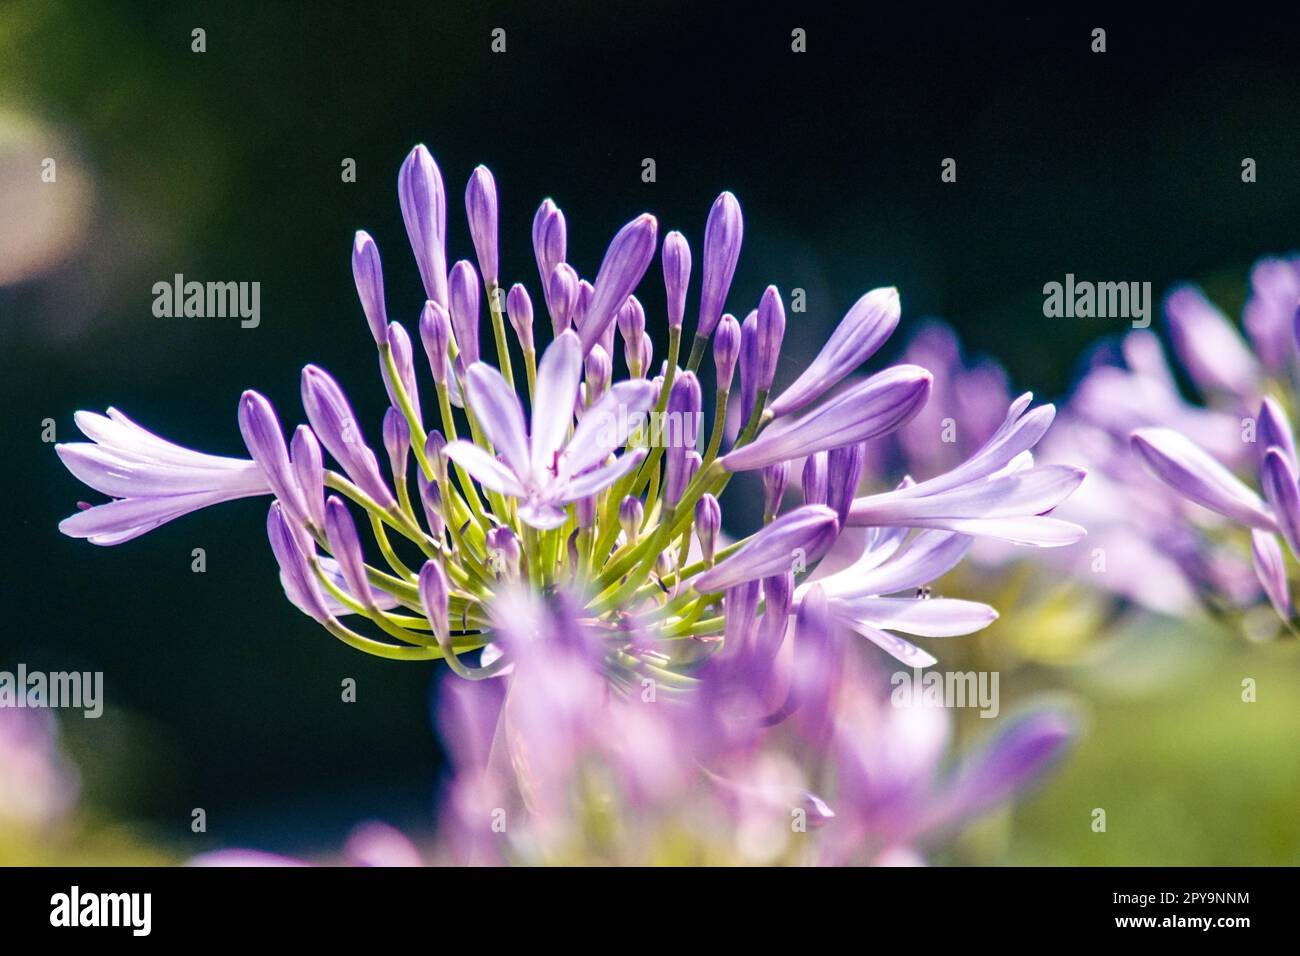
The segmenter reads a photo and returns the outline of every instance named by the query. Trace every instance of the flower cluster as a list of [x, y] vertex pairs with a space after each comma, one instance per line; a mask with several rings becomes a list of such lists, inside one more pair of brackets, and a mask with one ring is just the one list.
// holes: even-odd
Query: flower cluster
[[[1282, 540], [1294, 555], [1300, 554], [1300, 495], [1295, 441], [1287, 410], [1295, 410], [1297, 353], [1293, 329], [1300, 297], [1300, 260], [1264, 259], [1252, 271], [1252, 292], [1242, 316], [1249, 343], [1240, 336], [1230, 319], [1193, 286], [1181, 286], [1168, 295], [1165, 305], [1172, 341], [1185, 372], [1206, 401], [1204, 408], [1184, 402], [1151, 334], [1134, 332], [1123, 344], [1129, 372], [1100, 367], [1085, 380], [1075, 401], [1097, 420], [1107, 415], [1133, 451], [1123, 468], [1141, 467], [1159, 480], [1158, 493], [1147, 497], [1163, 503], [1148, 515], [1159, 515], [1163, 526], [1151, 538], [1180, 572], [1173, 577], [1213, 607], [1231, 608], [1249, 604], [1262, 591], [1283, 621], [1290, 624], [1295, 616]], [[1223, 523], [1250, 530], [1250, 553], [1257, 587], [1220, 528]], [[1254, 472], [1262, 497], [1237, 476], [1243, 472]], [[1108, 387], [1105, 400], [1095, 392]]]
[[[541, 303], [550, 321], [549, 345], [536, 342], [534, 299], [522, 283], [502, 283], [495, 181], [483, 166], [470, 176], [464, 202], [476, 261], [447, 262], [447, 194], [436, 162], [422, 145], [409, 154], [397, 179], [401, 211], [425, 290], [416, 328], [435, 398], [425, 407], [415, 338], [389, 312], [378, 246], [364, 231], [353, 242], [352, 270], [390, 404], [382, 423], [382, 455], [371, 449], [341, 384], [315, 364], [302, 369], [303, 423], [287, 439], [271, 402], [252, 390], [240, 398], [237, 420], [251, 459], [217, 457], [177, 446], [116, 412], [76, 415], [90, 442], [58, 446], [61, 459], [79, 479], [112, 499], [64, 520], [65, 534], [117, 545], [198, 508], [246, 496], [271, 495], [267, 531], [287, 598], [337, 638], [367, 653], [402, 660], [443, 659], [458, 676], [487, 683], [469, 711], [490, 713], [534, 817], [558, 820], [585, 753], [600, 752], [634, 798], [671, 789], [701, 768], [742, 804], [771, 797], [755, 742], [780, 725], [792, 726], [823, 756], [841, 748], [851, 764], [874, 746], [846, 738], [844, 688], [855, 669], [843, 636], [854, 632], [909, 667], [929, 666], [935, 657], [901, 635], [939, 638], [978, 632], [997, 617], [989, 605], [930, 595], [928, 585], [958, 564], [976, 536], [1039, 548], [1078, 542], [1084, 529], [1050, 515], [1083, 481], [1081, 468], [1033, 461], [1056, 412], [1025, 394], [982, 416], [962, 454], [939, 461], [930, 478], [859, 496], [869, 443], [920, 419], [935, 377], [909, 362], [850, 380], [890, 337], [901, 317], [895, 289], [870, 290], [853, 305], [810, 365], [784, 388], [775, 381], [787, 319], [781, 294], [770, 285], [742, 321], [724, 310], [743, 241], [738, 200], [723, 192], [707, 214], [699, 272], [698, 317], [684, 361], [683, 332], [694, 261], [686, 238], [643, 213], [617, 231], [590, 283], [568, 262], [566, 217], [550, 199], [537, 210], [532, 233]], [[760, 474], [765, 502], [763, 527], [733, 543], [724, 539], [721, 497], [734, 475]], [[658, 365], [637, 291], [658, 252], [667, 302], [665, 358]], [[989, 802], [987, 782], [884, 841], [895, 844]], [[465, 767], [487, 767], [485, 734], [468, 726], [453, 736]], [[473, 797], [453, 796], [451, 808], [494, 806], [489, 774], [473, 773]], [[645, 694], [683, 703], [645, 712], [613, 705]], [[358, 527], [361, 514], [386, 565], [370, 562]], [[783, 507], [794, 468], [800, 467], [801, 505]], [[834, 549], [838, 571], [818, 575], [817, 563]], [[1032, 746], [1017, 766], [1037, 768], [1041, 753]], [[857, 829], [871, 832], [876, 812], [863, 810]], [[493, 345], [480, 348], [485, 312]], [[367, 635], [343, 619], [370, 621]]]

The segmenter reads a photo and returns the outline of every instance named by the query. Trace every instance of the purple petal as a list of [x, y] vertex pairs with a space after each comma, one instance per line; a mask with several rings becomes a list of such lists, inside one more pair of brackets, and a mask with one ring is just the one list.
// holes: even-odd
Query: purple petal
[[545, 351], [538, 366], [532, 409], [531, 432], [531, 467], [533, 475], [539, 476], [557, 467], [557, 455], [563, 445], [572, 422], [571, 411], [582, 373], [582, 352], [579, 337], [571, 330], [566, 330], [557, 337]]
[[367, 321], [376, 344], [381, 344], [387, 340], [387, 323], [381, 263], [377, 246], [372, 238], [365, 231], [358, 231], [355, 236], [352, 257], [352, 268], [356, 287]]
[[602, 463], [614, 449], [624, 444], [631, 431], [645, 422], [645, 415], [655, 401], [656, 389], [653, 383], [642, 380], [629, 380], [614, 385], [604, 397], [587, 411], [559, 457], [557, 479], [562, 481]]
[[398, 181], [400, 205], [409, 240], [413, 249], [427, 297], [446, 309], [448, 298], [445, 242], [446, 198], [442, 177], [435, 161], [423, 145], [416, 145], [401, 167]]
[[721, 461], [732, 472], [752, 470], [782, 460], [800, 457], [818, 451], [860, 442], [895, 430], [915, 415], [927, 399], [933, 381], [930, 373], [918, 366], [898, 365], [882, 371], [796, 420], [782, 421], [764, 431], [754, 442], [730, 452]]
[[465, 470], [480, 484], [489, 490], [521, 498], [525, 497], [526, 492], [515, 473], [509, 468], [483, 449], [469, 441], [457, 440], [447, 444], [442, 451], [446, 456]]
[[820, 397], [855, 370], [880, 348], [896, 328], [901, 312], [897, 290], [891, 287], [873, 290], [860, 298], [844, 317], [819, 354], [794, 383], [772, 402], [770, 409], [777, 417], [800, 410]]
[[1297, 486], [1297, 477], [1295, 469], [1279, 449], [1271, 447], [1267, 452], [1260, 470], [1261, 483], [1267, 500], [1274, 513], [1278, 527], [1295, 555], [1300, 556], [1300, 490]]
[[525, 487], [529, 484], [531, 472], [530, 455], [522, 408], [518, 398], [497, 369], [480, 362], [471, 366], [466, 375], [466, 388], [471, 405], [486, 436], [508, 467]]
[[301, 384], [302, 401], [313, 430], [321, 442], [360, 489], [382, 507], [389, 507], [396, 503], [381, 476], [375, 456], [367, 446], [358, 422], [340, 386], [328, 373], [314, 365], [307, 365], [302, 372]]
[[251, 456], [262, 468], [276, 497], [282, 501], [296, 521], [307, 521], [307, 511], [305, 499], [299, 487], [291, 465], [280, 424], [271, 403], [263, 396], [249, 389], [241, 397], [238, 413], [240, 431]]
[[1192, 379], [1202, 390], [1227, 392], [1246, 398], [1253, 393], [1260, 376], [1258, 365], [1231, 321], [1196, 288], [1183, 285], [1170, 293], [1165, 302], [1173, 346]]
[[657, 222], [650, 214], [643, 214], [622, 227], [611, 242], [597, 276], [591, 300], [579, 328], [584, 355], [599, 341], [615, 318], [617, 311], [637, 287], [653, 258], [656, 246]]
[[738, 261], [743, 237], [743, 219], [738, 201], [732, 193], [725, 191], [715, 200], [707, 219], [704, 237], [701, 296], [697, 335], [706, 338], [710, 337], [721, 318], [727, 296]]
[[343, 501], [332, 494], [326, 502], [326, 523], [325, 528], [331, 551], [347, 584], [347, 591], [365, 604], [371, 593], [371, 587], [367, 578], [361, 542], [354, 523]]
[[833, 601], [837, 613], [871, 627], [928, 637], [944, 637], [965, 635], [984, 629], [996, 620], [998, 615], [995, 609], [983, 603], [955, 599], [937, 598], [923, 599], [913, 598], [861, 597], [848, 599], [837, 598]]
[[821, 505], [808, 505], [787, 513], [759, 531], [727, 559], [692, 579], [691, 583], [701, 593], [722, 592], [740, 583], [784, 573], [799, 563], [810, 567], [829, 548], [838, 533], [838, 522], [833, 511]]
[[1190, 500], [1247, 526], [1268, 531], [1278, 531], [1277, 524], [1268, 513], [1259, 497], [1226, 468], [1180, 433], [1167, 428], [1147, 428], [1135, 431], [1131, 437], [1132, 447], [1149, 470], [1172, 488]]
[[1294, 612], [1290, 595], [1284, 555], [1275, 535], [1259, 530], [1252, 530], [1252, 552], [1253, 566], [1260, 584], [1280, 618], [1284, 621], [1290, 621]]

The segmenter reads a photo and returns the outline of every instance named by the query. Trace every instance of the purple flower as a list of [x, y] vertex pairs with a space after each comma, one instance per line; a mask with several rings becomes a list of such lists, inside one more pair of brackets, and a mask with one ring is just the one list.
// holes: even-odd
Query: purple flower
[[692, 264], [690, 249], [685, 237], [679, 232], [673, 231], [664, 238], [662, 257], [667, 303], [667, 315], [669, 327], [673, 329], [680, 329], [683, 325], [687, 292]]
[[56, 444], [56, 451], [67, 469], [87, 485], [116, 500], [85, 509], [60, 522], [60, 531], [72, 537], [85, 538], [98, 545], [115, 545], [133, 539], [173, 519], [220, 502], [272, 493], [271, 485], [264, 470], [254, 461], [209, 455], [178, 446], [142, 428], [118, 410], [109, 407], [105, 416], [83, 410], [75, 415], [76, 424], [93, 443]]
[[461, 260], [454, 265], [449, 276], [450, 318], [460, 359], [467, 368], [479, 360], [480, 300], [480, 284], [473, 267], [468, 261]]
[[516, 396], [496, 370], [479, 362], [469, 368], [466, 384], [469, 399], [478, 409], [482, 426], [501, 457], [501, 461], [471, 442], [460, 440], [448, 443], [444, 453], [486, 487], [521, 499], [520, 518], [535, 528], [548, 529], [560, 526], [567, 517], [562, 506], [603, 490], [640, 462], [645, 451], [630, 452], [607, 464], [611, 452], [622, 443], [654, 401], [653, 385], [639, 380], [616, 384], [602, 400], [588, 410], [570, 438], [571, 404], [582, 372], [582, 349], [576, 333], [566, 331], [547, 349], [539, 365], [530, 434], [525, 428], [522, 409]]
[[372, 238], [365, 231], [358, 231], [355, 236], [352, 259], [353, 274], [359, 297], [372, 334], [378, 345], [387, 340], [387, 322], [381, 264], [378, 249]]
[[769, 577], [786, 571], [797, 565], [803, 567], [816, 562], [833, 543], [840, 529], [834, 511], [821, 505], [807, 505], [783, 515], [758, 532], [733, 555], [693, 579], [694, 588], [702, 593], [724, 591], [738, 584]]

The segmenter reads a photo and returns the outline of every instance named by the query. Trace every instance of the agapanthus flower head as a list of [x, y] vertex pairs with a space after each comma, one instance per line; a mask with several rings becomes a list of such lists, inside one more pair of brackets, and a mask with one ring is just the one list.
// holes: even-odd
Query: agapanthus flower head
[[[953, 567], [975, 535], [1046, 547], [1077, 541], [1083, 530], [1048, 515], [1083, 479], [1079, 468], [1034, 465], [1031, 451], [1052, 423], [1052, 406], [1030, 409], [1030, 395], [1011, 402], [1001, 425], [945, 470], [878, 495], [857, 494], [868, 446], [917, 417], [932, 392], [933, 374], [917, 364], [896, 364], [849, 383], [900, 322], [899, 294], [892, 287], [870, 291], [854, 304], [811, 365], [783, 389], [776, 384], [787, 319], [779, 292], [769, 285], [742, 324], [725, 311], [744, 233], [739, 203], [725, 192], [709, 212], [702, 249], [699, 324], [684, 363], [681, 337], [692, 255], [681, 233], [669, 232], [660, 251], [656, 218], [636, 215], [614, 234], [592, 283], [569, 261], [565, 218], [549, 199], [536, 212], [532, 236], [539, 288], [553, 323], [550, 342], [538, 343], [524, 267], [500, 259], [496, 183], [485, 167], [474, 170], [465, 197], [477, 263], [446, 264], [446, 200], [441, 174], [427, 150], [417, 146], [399, 174], [399, 201], [426, 295], [417, 324], [432, 380], [423, 390], [410, 336], [387, 312], [377, 242], [362, 232], [354, 244], [354, 274], [389, 402], [380, 433], [385, 470], [339, 381], [315, 364], [302, 369], [302, 403], [310, 426], [299, 425], [288, 445], [280, 419], [263, 395], [245, 392], [236, 415], [252, 460], [219, 458], [177, 447], [117, 414], [77, 416], [93, 445], [60, 446], [60, 456], [76, 475], [112, 499], [64, 521], [66, 533], [117, 544], [190, 511], [236, 497], [271, 495], [266, 529], [288, 600], [349, 646], [395, 660], [444, 660], [459, 679], [506, 687], [499, 709], [513, 766], [527, 768], [527, 804], [544, 817], [557, 809], [591, 746], [614, 762], [629, 800], [669, 792], [704, 767], [736, 806], [767, 806], [777, 792], [831, 820], [835, 813], [795, 778], [749, 751], [770, 727], [796, 717], [808, 739], [831, 740], [839, 692], [834, 663], [849, 644], [876, 645], [911, 665], [934, 660], [894, 632], [930, 639], [970, 633], [994, 620], [993, 608], [956, 598], [904, 597]], [[726, 488], [742, 472], [761, 472], [765, 503], [763, 526], [728, 542]], [[662, 258], [669, 342], [656, 368], [645, 309], [636, 293], [657, 252]], [[869, 528], [848, 569], [807, 586], [831, 548], [852, 547], [845, 525]], [[630, 699], [647, 688], [691, 708], [667, 713], [609, 710], [607, 697]], [[793, 632], [801, 673], [792, 696], [779, 671]], [[800, 467], [805, 504], [786, 510], [782, 501], [794, 467]], [[717, 390], [705, 398], [698, 377], [711, 340]], [[1281, 491], [1260, 525], [1278, 529]], [[618, 378], [619, 333], [630, 377]], [[728, 435], [728, 410], [744, 411]], [[484, 296], [491, 336], [482, 334]]]

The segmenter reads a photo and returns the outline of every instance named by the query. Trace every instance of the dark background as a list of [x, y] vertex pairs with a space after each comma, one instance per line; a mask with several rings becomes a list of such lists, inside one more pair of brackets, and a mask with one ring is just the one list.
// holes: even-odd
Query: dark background
[[[568, 216], [571, 262], [591, 277], [615, 228], [645, 209], [699, 246], [708, 205], [726, 187], [742, 201], [747, 240], [728, 307], [744, 316], [766, 283], [808, 290], [808, 313], [792, 316], [781, 376], [787, 382], [858, 295], [875, 285], [897, 284], [904, 300], [903, 334], [927, 313], [950, 319], [971, 350], [999, 356], [1017, 384], [1051, 396], [1065, 392], [1084, 346], [1123, 327], [1123, 321], [1043, 319], [1041, 285], [1072, 272], [1082, 278], [1151, 281], [1157, 293], [1174, 280], [1197, 276], [1233, 311], [1257, 255], [1293, 249], [1300, 206], [1296, 30], [1240, 8], [1219, 15], [1065, 20], [927, 12], [852, 20], [792, 7], [785, 15], [706, 11], [696, 4], [363, 5], [358, 3], [163, 5], [18, 3], [0, 8], [0, 109], [36, 118], [56, 135], [61, 162], [90, 176], [96, 194], [85, 238], [56, 270], [0, 289], [7, 518], [0, 563], [9, 621], [0, 633], [0, 667], [104, 670], [110, 711], [102, 720], [65, 722], [90, 797], [109, 811], [145, 819], [189, 853], [189, 808], [205, 807], [212, 841], [289, 848], [311, 839], [329, 845], [365, 815], [426, 827], [439, 755], [427, 717], [431, 666], [381, 663], [341, 646], [284, 601], [264, 534], [265, 501], [241, 501], [182, 519], [129, 544], [105, 550], [60, 536], [55, 526], [87, 492], [39, 439], [42, 419], [55, 418], [60, 441], [75, 440], [72, 411], [114, 405], [171, 439], [211, 452], [242, 455], [234, 404], [246, 386], [268, 394], [287, 423], [299, 421], [298, 369], [314, 360], [340, 377], [375, 441], [385, 398], [348, 269], [352, 231], [366, 227], [383, 250], [390, 316], [413, 326], [423, 296], [396, 202], [396, 170], [413, 143], [427, 143], [449, 183], [449, 258], [472, 257], [460, 196], [473, 165], [488, 164], [500, 188], [503, 280], [537, 286], [528, 230], [539, 200], [552, 195]], [[244, 331], [235, 320], [153, 318], [151, 285], [179, 271], [188, 278], [261, 282], [262, 326]], [[648, 280], [643, 291], [662, 356], [662, 287]], [[1107, 28], [1108, 53], [1090, 53], [1092, 27]], [[358, 703], [340, 703], [340, 680], [358, 680]], [[958, 183], [940, 183], [942, 158], [958, 160]], [[808, 53], [790, 52], [791, 28], [807, 29]], [[190, 53], [191, 28], [207, 29], [207, 53]], [[191, 548], [206, 548], [208, 572], [190, 573]], [[507, 29], [507, 53], [491, 54], [489, 32]], [[1240, 161], [1257, 159], [1258, 183], [1241, 183]], [[339, 181], [344, 157], [357, 160], [357, 183]], [[642, 158], [656, 159], [657, 183], [641, 182]], [[41, 188], [36, 172], [4, 189]]]

